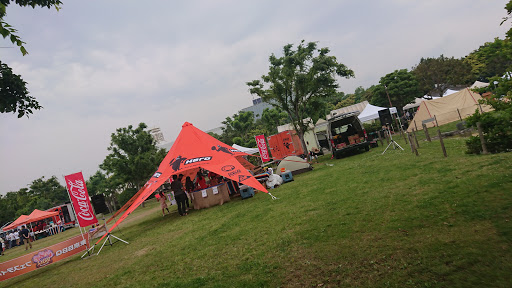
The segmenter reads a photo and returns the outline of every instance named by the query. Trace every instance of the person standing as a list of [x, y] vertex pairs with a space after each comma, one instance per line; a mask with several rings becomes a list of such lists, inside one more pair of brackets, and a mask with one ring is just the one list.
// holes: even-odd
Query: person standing
[[5, 255], [4, 254], [5, 248], [6, 244], [5, 246], [5, 241], [3, 237], [0, 237], [1, 246], [0, 255], [1, 256]]
[[178, 179], [177, 175], [172, 175], [173, 180], [171, 184], [171, 189], [174, 193], [178, 208], [178, 213], [182, 216], [188, 215], [185, 207], [186, 195], [184, 191], [183, 190], [183, 186], [181, 182]]
[[170, 214], [170, 212], [166, 203], [166, 197], [163, 191], [164, 190], [160, 190], [159, 195], [160, 196], [158, 200], [160, 203], [160, 204], [162, 211], [163, 216], [165, 216], [165, 212], [164, 209], [167, 210], [168, 214]]
[[196, 176], [195, 180], [196, 186], [196, 188], [202, 190], [207, 188], [207, 185], [205, 180], [201, 172], [199, 171]]
[[26, 227], [26, 225], [24, 225], [23, 228], [20, 233], [23, 240], [25, 244], [25, 250], [29, 250], [28, 249], [29, 246], [31, 250], [32, 249], [32, 245], [30, 240], [29, 231]]
[[[186, 188], [184, 189], [186, 198], [185, 202], [186, 206], [186, 211], [187, 213], [190, 207], [189, 196], [187, 192]], [[183, 184], [183, 180], [182, 180], [184, 175], [183, 174], [179, 174], [178, 179], [179, 182]]]
[[19, 246], [20, 244], [20, 239], [18, 230], [16, 229], [14, 233], [14, 237], [16, 246]]

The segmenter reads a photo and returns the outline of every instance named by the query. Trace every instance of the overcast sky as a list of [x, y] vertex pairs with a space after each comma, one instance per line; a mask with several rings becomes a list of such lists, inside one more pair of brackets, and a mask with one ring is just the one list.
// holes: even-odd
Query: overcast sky
[[[50, 177], [55, 174], [63, 184], [62, 176], [82, 170], [86, 179], [94, 173], [107, 154], [111, 134], [118, 128], [145, 122], [150, 127], [160, 127], [167, 141], [173, 141], [186, 120], [204, 131], [218, 127], [225, 118], [252, 104], [245, 82], [256, 79], [268, 71], [268, 56], [272, 53], [279, 55], [283, 46], [289, 43], [296, 44], [301, 40], [318, 41], [319, 47], [330, 47], [332, 55], [355, 72], [355, 79], [340, 79], [340, 90], [351, 94], [358, 85], [366, 88], [377, 83], [382, 76], [397, 69], [412, 68], [423, 57], [453, 56], [462, 57], [496, 37], [503, 38], [510, 24], [500, 27], [506, 1], [472, 0], [443, 0], [415, 1], [411, 0], [363, 1], [203, 1], [65, 1], [61, 10], [41, 8], [19, 8], [14, 4], [8, 7], [6, 20], [18, 30], [30, 55], [22, 56], [18, 49], [0, 48], [0, 59], [7, 64], [28, 83], [28, 89], [44, 108], [28, 118], [19, 119], [13, 114], [0, 114], [0, 193], [19, 190], [41, 176]], [[12, 47], [9, 41], [0, 38], [0, 47]]]

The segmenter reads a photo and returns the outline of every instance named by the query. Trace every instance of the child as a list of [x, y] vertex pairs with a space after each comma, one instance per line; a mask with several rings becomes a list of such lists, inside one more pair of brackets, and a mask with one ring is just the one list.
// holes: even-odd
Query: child
[[170, 212], [166, 203], [166, 197], [163, 192], [162, 189], [159, 193], [160, 197], [158, 200], [159, 200], [161, 206], [163, 217], [165, 216], [165, 212], [164, 209], [166, 209], [169, 215], [170, 213]]

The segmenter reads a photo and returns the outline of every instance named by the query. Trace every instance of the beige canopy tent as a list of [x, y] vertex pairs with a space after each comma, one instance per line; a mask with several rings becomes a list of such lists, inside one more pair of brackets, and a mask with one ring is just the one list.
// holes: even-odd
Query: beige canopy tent
[[409, 126], [407, 131], [410, 132], [414, 129], [422, 130], [422, 123], [425, 123], [429, 127], [434, 127], [436, 122], [441, 125], [463, 119], [471, 115], [478, 109], [484, 112], [491, 110], [491, 107], [484, 105], [479, 105], [477, 101], [483, 98], [477, 93], [465, 87], [465, 89], [447, 96], [438, 99], [427, 101], [423, 101], [418, 108], [418, 110]]

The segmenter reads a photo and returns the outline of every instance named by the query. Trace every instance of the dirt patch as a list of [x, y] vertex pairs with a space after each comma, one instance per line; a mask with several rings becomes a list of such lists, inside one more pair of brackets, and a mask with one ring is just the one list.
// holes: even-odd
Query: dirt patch
[[144, 248], [134, 252], [134, 256], [135, 256], [139, 257], [144, 255], [153, 250], [154, 250], [154, 247], [146, 247]]

